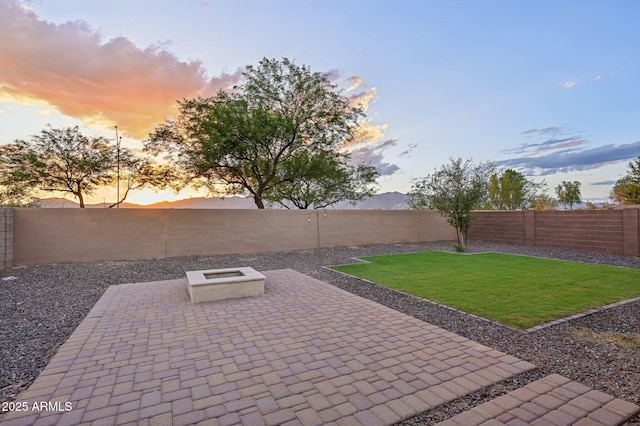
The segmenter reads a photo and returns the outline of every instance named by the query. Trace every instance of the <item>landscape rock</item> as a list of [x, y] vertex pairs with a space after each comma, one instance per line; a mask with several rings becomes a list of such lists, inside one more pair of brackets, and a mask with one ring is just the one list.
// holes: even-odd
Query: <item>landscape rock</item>
[[[16, 268], [5, 271], [6, 275], [0, 290], [0, 402], [14, 400], [20, 392], [29, 386], [110, 285], [184, 278], [185, 271], [243, 266], [250, 266], [258, 271], [291, 268], [315, 277], [343, 289], [533, 363], [540, 368], [432, 411], [408, 420], [403, 424], [430, 424], [451, 417], [467, 407], [474, 406], [549, 374], [557, 373], [596, 389], [640, 405], [640, 345], [623, 346], [613, 342], [587, 337], [609, 333], [631, 336], [640, 334], [640, 300], [529, 333], [519, 331], [374, 284], [326, 269], [320, 266], [355, 262], [352, 258], [371, 255], [429, 250], [453, 251], [454, 242], [437, 242], [343, 247], [281, 253], [198, 256], [163, 259], [48, 264]], [[552, 249], [471, 242], [468, 249], [470, 253], [493, 251], [636, 268], [640, 269], [640, 258]]]

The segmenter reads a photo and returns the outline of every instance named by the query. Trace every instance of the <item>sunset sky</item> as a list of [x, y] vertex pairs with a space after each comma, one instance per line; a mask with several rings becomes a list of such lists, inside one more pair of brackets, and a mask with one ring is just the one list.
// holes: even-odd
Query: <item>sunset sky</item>
[[[316, 71], [330, 72], [335, 82], [368, 110], [362, 140], [354, 152], [353, 161], [368, 162], [381, 169], [380, 191], [409, 191], [412, 180], [429, 174], [452, 157], [472, 158], [477, 162], [490, 161], [547, 182], [550, 196], [560, 180], [581, 180], [583, 199], [606, 199], [613, 183], [626, 172], [627, 163], [640, 154], [640, 1], [632, 0], [227, 0], [0, 0], [0, 144], [36, 135], [50, 123], [55, 128], [80, 125], [84, 135], [115, 139], [114, 125], [118, 126], [124, 145], [137, 149], [153, 128], [175, 112], [176, 99], [209, 95], [236, 82], [243, 67], [265, 58], [289, 58]], [[127, 201], [145, 204], [188, 197], [196, 194], [145, 191], [131, 194]], [[113, 197], [110, 191], [98, 191], [93, 198], [94, 203]]]

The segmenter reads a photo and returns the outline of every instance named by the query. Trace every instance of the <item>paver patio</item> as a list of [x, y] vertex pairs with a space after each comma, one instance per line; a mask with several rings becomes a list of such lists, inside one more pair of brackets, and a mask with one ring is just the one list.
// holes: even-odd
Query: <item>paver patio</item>
[[264, 296], [198, 304], [190, 303], [185, 279], [111, 286], [31, 386], [17, 401], [27, 411], [11, 411], [1, 418], [3, 425], [90, 424], [199, 424], [223, 425], [330, 424], [389, 425], [530, 369], [536, 366], [289, 269], [266, 272]]
[[619, 424], [637, 412], [639, 407], [626, 401], [621, 400], [573, 381], [557, 374], [553, 374], [481, 405], [438, 424], [442, 426], [468, 426], [483, 425], [488, 426], [511, 425], [531, 425], [535, 426], [560, 425], [594, 426]]

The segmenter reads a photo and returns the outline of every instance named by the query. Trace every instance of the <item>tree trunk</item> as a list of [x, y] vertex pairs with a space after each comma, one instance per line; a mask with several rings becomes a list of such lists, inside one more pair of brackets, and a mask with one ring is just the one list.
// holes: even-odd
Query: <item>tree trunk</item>
[[258, 209], [265, 209], [265, 207], [262, 199], [258, 195], [254, 195], [254, 201]]
[[83, 197], [82, 192], [78, 191], [78, 192], [79, 193], [75, 194], [78, 198], [79, 202], [79, 207], [81, 208], [85, 208], [84, 201]]

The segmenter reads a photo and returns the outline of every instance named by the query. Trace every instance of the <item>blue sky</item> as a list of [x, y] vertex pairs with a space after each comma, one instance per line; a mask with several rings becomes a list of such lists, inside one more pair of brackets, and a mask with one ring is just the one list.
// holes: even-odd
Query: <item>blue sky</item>
[[[255, 64], [263, 57], [288, 57], [317, 71], [329, 71], [343, 88], [358, 86], [345, 94], [365, 100], [369, 141], [363, 140], [353, 158], [371, 162], [383, 170], [379, 191], [408, 191], [413, 179], [427, 175], [454, 156], [494, 162], [499, 166], [514, 168], [537, 180], [546, 180], [549, 194], [561, 180], [581, 180], [583, 198], [606, 199], [613, 182], [625, 173], [627, 163], [640, 154], [640, 62], [639, 1], [451, 0], [366, 0], [328, 1], [275, 0], [179, 1], [145, 0], [0, 0], [0, 144], [37, 134], [49, 123], [56, 127], [80, 124], [84, 133], [114, 138], [113, 124], [119, 125], [125, 144], [135, 148], [150, 130], [170, 115], [177, 99], [210, 93], [232, 81], [244, 65]], [[146, 191], [131, 195], [129, 201], [144, 203], [193, 195]], [[108, 191], [94, 194], [97, 201], [113, 196]]]

